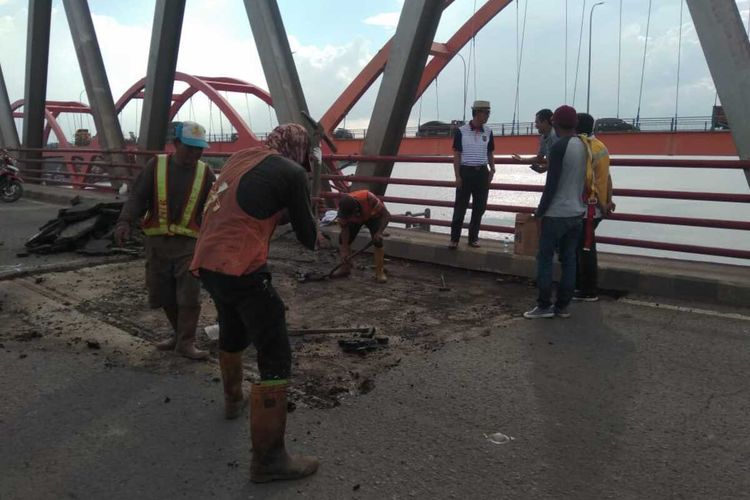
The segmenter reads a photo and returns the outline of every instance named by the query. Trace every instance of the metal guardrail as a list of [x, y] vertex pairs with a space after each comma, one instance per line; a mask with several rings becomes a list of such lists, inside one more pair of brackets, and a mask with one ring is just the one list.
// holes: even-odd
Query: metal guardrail
[[[108, 182], [119, 180], [132, 180], [134, 176], [113, 176], [105, 170], [114, 167], [128, 167], [133, 175], [142, 167], [136, 160], [136, 156], [161, 154], [155, 151], [111, 151], [106, 153], [96, 150], [82, 150], [76, 148], [68, 151], [80, 154], [87, 154], [91, 157], [101, 158], [107, 154], [125, 153], [132, 163], [119, 163], [100, 159], [86, 161], [81, 159], [65, 160], [81, 170], [53, 172], [56, 177], [52, 178], [43, 168], [24, 168], [24, 176], [27, 181], [71, 186], [75, 188], [108, 191], [116, 190]], [[617, 213], [610, 216], [608, 220], [619, 221], [750, 231], [750, 221]], [[602, 237], [596, 239], [602, 243], [625, 246], [745, 259], [750, 259], [750, 250], [657, 242], [640, 239]], [[750, 203], [750, 194], [615, 188], [612, 196], [719, 202]], [[612, 167], [644, 167], [655, 168], [750, 169], [750, 161], [728, 160], [689, 160], [612, 158], [611, 163]], [[455, 182], [409, 178], [388, 178], [367, 176], [326, 174], [321, 176], [323, 180], [338, 181], [339, 185], [356, 182], [450, 188], [455, 188]], [[452, 163], [452, 156], [376, 156], [354, 155], [325, 155], [324, 161], [374, 161], [412, 163]], [[388, 202], [430, 207], [453, 207], [453, 201], [389, 196], [382, 196], [383, 201]], [[422, 226], [429, 225], [450, 227], [450, 220], [431, 219], [431, 214], [426, 213], [424, 218], [408, 214], [392, 216], [395, 222]], [[543, 186], [537, 185], [503, 183], [490, 183], [490, 190], [533, 192], [543, 192]], [[532, 213], [535, 207], [513, 205], [487, 204], [487, 211], [518, 213]], [[514, 233], [515, 227], [482, 224], [481, 230], [502, 233]], [[57, 158], [23, 159], [28, 164], [61, 163]], [[505, 157], [495, 157], [498, 164], [527, 164]], [[341, 192], [322, 192], [321, 199], [334, 200], [341, 196]], [[48, 154], [67, 153], [68, 150], [42, 150]], [[97, 172], [88, 171], [91, 167], [102, 168]], [[21, 152], [41, 150], [22, 149]]]
[[[598, 237], [597, 241], [607, 244], [745, 259], [750, 259], [750, 250], [657, 242], [640, 239]], [[608, 220], [750, 231], [750, 222], [715, 219], [617, 213], [610, 216]], [[634, 189], [614, 189], [613, 196], [741, 203], [750, 203], [750, 194]], [[612, 159], [611, 165], [615, 167], [645, 167], [665, 168], [750, 169], [750, 162], [735, 160], [684, 160]], [[355, 175], [345, 176], [323, 175], [324, 179], [354, 182], [455, 188], [455, 182], [404, 178], [387, 178]], [[330, 155], [326, 159], [342, 161], [372, 161], [422, 163], [452, 163], [452, 157], [424, 156], [395, 156], [383, 157], [348, 155]], [[383, 201], [422, 206], [453, 207], [453, 201], [386, 196], [381, 197]], [[542, 192], [544, 186], [523, 184], [491, 183], [490, 190]], [[518, 213], [532, 213], [535, 208], [526, 206], [487, 204], [487, 211]], [[396, 222], [419, 222], [439, 226], [449, 227], [451, 222], [446, 220], [393, 217]], [[515, 227], [488, 225], [482, 225], [479, 229], [492, 232], [514, 233]], [[496, 158], [496, 163], [526, 165], [508, 158]], [[341, 195], [336, 193], [323, 193], [324, 198], [336, 199]]]
[[[727, 127], [717, 126], [711, 116], [689, 116], [687, 117], [620, 118], [616, 118], [622, 123], [631, 126], [634, 130], [620, 130], [624, 132], [665, 132], [722, 130]], [[521, 122], [496, 122], [487, 124], [495, 136], [537, 135], [537, 132], [533, 121], [523, 121]], [[404, 137], [417, 137], [422, 136], [427, 137], [450, 136], [455, 125], [450, 122], [446, 122], [440, 126], [425, 126], [425, 125], [406, 127]], [[361, 139], [367, 136], [367, 129], [338, 129], [346, 131], [346, 135], [351, 137], [337, 136], [337, 140], [349, 138], [354, 139]], [[606, 129], [603, 133], [615, 131]], [[460, 123], [460, 120], [452, 120], [456, 123]]]

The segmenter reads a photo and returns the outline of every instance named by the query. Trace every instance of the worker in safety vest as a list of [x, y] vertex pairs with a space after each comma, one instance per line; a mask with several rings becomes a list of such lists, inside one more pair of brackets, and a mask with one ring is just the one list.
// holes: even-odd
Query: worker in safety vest
[[250, 395], [250, 429], [252, 445], [251, 480], [255, 482], [300, 478], [315, 473], [319, 462], [311, 457], [288, 455], [284, 444], [287, 410], [287, 386], [291, 371], [291, 351], [287, 331], [284, 303], [273, 287], [267, 261], [271, 236], [283, 217], [288, 216], [298, 240], [309, 249], [315, 249], [318, 229], [311, 210], [307, 171], [301, 165], [308, 165], [310, 155], [309, 138], [304, 128], [296, 123], [277, 126], [269, 135], [265, 145], [239, 151], [228, 159], [210, 193], [190, 270], [198, 274], [214, 302], [218, 313], [220, 361], [225, 400], [225, 418], [232, 419], [240, 415], [247, 401], [242, 385], [242, 352], [252, 342], [256, 348], [260, 382], [252, 385]]
[[116, 243], [120, 245], [131, 236], [132, 227], [138, 220], [145, 235], [146, 279], [150, 307], [163, 309], [174, 332], [172, 337], [155, 345], [160, 350], [172, 350], [191, 359], [206, 359], [209, 353], [195, 348], [195, 335], [200, 313], [200, 283], [189, 271], [205, 202], [215, 177], [206, 164], [200, 160], [203, 150], [208, 147], [204, 127], [194, 122], [178, 122], [175, 127], [174, 154], [162, 154], [149, 161], [135, 181], [129, 198], [122, 209], [114, 234]]
[[576, 286], [573, 298], [576, 301], [593, 302], [598, 300], [597, 280], [598, 268], [595, 231], [602, 219], [611, 215], [617, 207], [612, 200], [612, 182], [610, 172], [610, 157], [605, 144], [593, 135], [594, 119], [589, 113], [579, 113], [576, 131], [588, 150], [584, 197], [587, 207], [584, 217], [584, 228], [579, 239], [577, 254]]
[[374, 262], [375, 278], [378, 283], [385, 283], [387, 279], [384, 268], [383, 233], [390, 219], [390, 215], [383, 202], [371, 192], [366, 190], [359, 190], [344, 195], [339, 202], [338, 219], [341, 229], [339, 237], [339, 247], [342, 264], [333, 276], [339, 277], [348, 276], [351, 271], [351, 245], [363, 225], [367, 226], [370, 231], [374, 249]]

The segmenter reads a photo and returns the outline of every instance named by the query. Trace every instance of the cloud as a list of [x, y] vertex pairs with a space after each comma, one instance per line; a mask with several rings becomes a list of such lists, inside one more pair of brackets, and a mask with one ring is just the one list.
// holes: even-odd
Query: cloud
[[380, 26], [384, 28], [389, 31], [395, 31], [397, 26], [400, 14], [399, 12], [388, 12], [374, 15], [363, 20], [363, 23], [376, 26]]

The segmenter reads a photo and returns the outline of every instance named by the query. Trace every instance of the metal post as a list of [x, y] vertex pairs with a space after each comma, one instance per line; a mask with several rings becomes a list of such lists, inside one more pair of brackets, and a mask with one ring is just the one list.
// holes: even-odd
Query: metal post
[[[25, 148], [43, 148], [45, 119], [45, 110], [51, 16], [52, 7], [50, 0], [29, 0], [26, 62], [22, 143]], [[25, 158], [39, 160], [42, 156], [41, 151], [30, 151], [21, 156]], [[20, 167], [24, 168], [25, 164], [21, 162]], [[29, 168], [35, 168], [32, 163]]]
[[172, 95], [186, 0], [157, 0], [154, 15], [141, 120], [138, 141], [139, 150], [164, 150], [169, 122], [169, 110], [172, 103]]
[[5, 148], [11, 148], [18, 149], [20, 144], [18, 135], [11, 108], [10, 101], [1, 66], [0, 67], [0, 147]]
[[[723, 0], [687, 0], [687, 4], [697, 32], [705, 57], [719, 96], [721, 100], [738, 154], [742, 160], [750, 160], [750, 123], [747, 119], [750, 114], [750, 94], [747, 83], [750, 79], [750, 40], [745, 32], [742, 20], [736, 3]], [[750, 186], [750, 169], [746, 169], [744, 174]]]
[[305, 127], [312, 136], [312, 128], [307, 120], [303, 119], [302, 112], [308, 112], [307, 106], [279, 9], [276, 0], [245, 0], [246, 10], [256, 44], [279, 124], [290, 123], [296, 123]]
[[[383, 76], [370, 121], [370, 126], [363, 145], [362, 154], [382, 156], [397, 154], [411, 110], [443, 9], [444, 2], [432, 0], [411, 0], [404, 3]], [[390, 177], [394, 162], [359, 162], [355, 175]], [[377, 195], [384, 195], [387, 184], [354, 183], [352, 189], [368, 189]]]
[[[94, 119], [100, 144], [103, 150], [110, 152], [124, 150], [125, 146], [120, 124], [116, 113], [113, 99], [87, 0], [63, 0], [64, 6], [87, 94]], [[116, 176], [127, 176], [129, 172], [125, 167], [113, 167], [110, 172]], [[111, 155], [112, 162], [125, 163], [125, 157], [123, 153]], [[112, 180], [111, 184], [117, 190], [122, 184], [122, 180]]]
[[588, 73], [587, 94], [586, 109], [586, 113], [589, 113], [590, 107], [591, 74], [592, 45], [592, 37], [593, 17], [594, 9], [598, 6], [603, 4], [606, 2], [598, 2], [593, 5], [590, 10], [589, 31], [588, 61]]

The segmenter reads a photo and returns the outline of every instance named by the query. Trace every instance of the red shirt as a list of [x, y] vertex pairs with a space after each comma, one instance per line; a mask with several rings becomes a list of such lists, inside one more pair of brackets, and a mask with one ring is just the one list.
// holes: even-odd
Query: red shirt
[[355, 216], [339, 218], [339, 222], [342, 226], [354, 224], [363, 224], [372, 219], [380, 217], [384, 209], [384, 205], [377, 196], [366, 190], [358, 190], [348, 194], [357, 201], [361, 208], [360, 214]]

